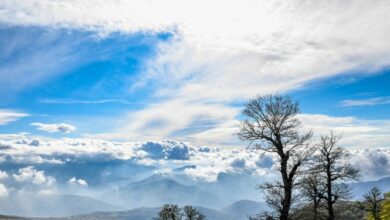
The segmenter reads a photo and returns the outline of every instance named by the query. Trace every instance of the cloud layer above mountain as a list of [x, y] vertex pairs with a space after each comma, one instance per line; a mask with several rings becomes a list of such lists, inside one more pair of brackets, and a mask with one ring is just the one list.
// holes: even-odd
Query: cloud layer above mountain
[[[132, 182], [154, 174], [160, 174], [181, 176], [178, 181], [184, 178], [195, 183], [203, 183], [223, 181], [224, 174], [234, 175], [234, 181], [239, 182], [251, 178], [258, 183], [277, 178], [277, 159], [270, 155], [243, 148], [205, 147], [192, 146], [191, 144], [174, 141], [122, 142], [115, 142], [102, 140], [80, 139], [60, 139], [56, 140], [44, 139], [23, 135], [4, 138], [0, 144], [8, 147], [3, 149], [0, 155], [0, 162], [2, 169], [0, 173], [0, 197], [15, 193], [19, 194], [35, 192], [40, 194], [73, 192], [114, 187], [127, 182]], [[379, 149], [371, 149], [367, 148], [350, 150], [352, 156], [351, 160], [353, 165], [361, 170], [363, 180], [370, 179], [375, 179], [390, 175], [389, 165], [390, 157], [390, 151], [385, 148]], [[39, 140], [39, 144], [31, 145], [34, 140]]]

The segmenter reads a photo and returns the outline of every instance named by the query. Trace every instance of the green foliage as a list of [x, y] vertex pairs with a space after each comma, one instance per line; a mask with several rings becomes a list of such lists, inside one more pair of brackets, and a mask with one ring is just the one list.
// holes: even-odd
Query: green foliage
[[[356, 202], [348, 201], [340, 201], [335, 203], [334, 209], [335, 215], [335, 219], [340, 220], [359, 220], [364, 219], [364, 210], [360, 209]], [[293, 220], [313, 220], [313, 209], [312, 204], [309, 203], [293, 211], [291, 218]], [[325, 203], [321, 203], [321, 204], [318, 208], [318, 213], [317, 220], [325, 220], [329, 217], [328, 216], [327, 208]]]
[[383, 197], [381, 196], [382, 194], [378, 188], [374, 186], [368, 193], [364, 195], [365, 199], [363, 203], [358, 202], [358, 205], [360, 209], [365, 211], [365, 219], [368, 220], [390, 220], [390, 192], [383, 194]]
[[380, 216], [382, 220], [385, 220], [390, 219], [390, 192], [389, 192], [385, 194], [385, 199], [381, 204], [381, 209]]
[[364, 202], [362, 203], [358, 202], [359, 207], [366, 212], [366, 219], [369, 220], [380, 220], [381, 204], [380, 204], [383, 200], [383, 198], [382, 193], [378, 187], [373, 187], [370, 191], [365, 194], [364, 195]]

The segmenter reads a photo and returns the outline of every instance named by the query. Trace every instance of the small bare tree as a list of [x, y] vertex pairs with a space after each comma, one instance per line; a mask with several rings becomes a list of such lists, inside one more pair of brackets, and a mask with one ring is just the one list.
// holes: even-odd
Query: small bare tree
[[249, 216], [248, 219], [251, 220], [276, 220], [276, 219], [272, 213], [265, 211], [263, 212], [261, 212], [261, 213], [254, 216]]
[[167, 205], [164, 205], [158, 214], [158, 218], [157, 216], [156, 220], [181, 220], [182, 217], [181, 210], [177, 205], [169, 204], [165, 204]]
[[359, 176], [358, 170], [352, 167], [348, 160], [350, 156], [349, 155], [344, 148], [337, 146], [337, 142], [339, 141], [340, 137], [331, 132], [330, 135], [322, 136], [320, 141], [318, 154], [315, 155], [314, 160], [316, 163], [316, 170], [323, 175], [325, 179], [324, 181], [326, 188], [326, 193], [321, 197], [326, 201], [327, 205], [328, 213], [328, 220], [335, 220], [333, 205], [337, 201], [341, 199], [348, 199], [350, 196], [350, 190], [349, 186], [344, 181], [357, 180]]
[[248, 102], [243, 112], [246, 119], [242, 121], [239, 136], [242, 141], [249, 141], [249, 145], [262, 151], [277, 154], [279, 161], [279, 171], [281, 175], [281, 181], [266, 184], [260, 187], [266, 191], [266, 201], [278, 214], [280, 220], [288, 220], [289, 214], [293, 199], [293, 190], [297, 185], [296, 177], [307, 158], [312, 152], [309, 146], [309, 142], [312, 136], [312, 132], [300, 133], [301, 121], [296, 117], [299, 112], [299, 104], [287, 96], [272, 95], [260, 96]]
[[206, 218], [201, 212], [191, 206], [184, 206], [183, 210], [184, 212], [184, 216], [186, 220], [205, 220]]
[[323, 181], [323, 179], [320, 173], [319, 173], [314, 170], [310, 170], [301, 181], [301, 190], [302, 194], [308, 201], [312, 202], [313, 216], [313, 220], [317, 220], [319, 218], [318, 214], [318, 210], [324, 195], [325, 195], [326, 191], [326, 187]]
[[364, 199], [363, 205], [362, 203], [359, 203], [360, 208], [362, 209], [369, 214], [372, 219], [377, 220], [381, 220], [381, 215], [380, 217], [381, 209], [380, 204], [384, 199], [383, 195], [379, 188], [375, 187], [373, 187], [370, 191], [363, 195]]

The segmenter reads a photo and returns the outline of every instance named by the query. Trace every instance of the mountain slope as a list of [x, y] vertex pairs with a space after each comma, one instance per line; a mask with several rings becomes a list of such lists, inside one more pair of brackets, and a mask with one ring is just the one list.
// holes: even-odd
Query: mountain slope
[[0, 198], [0, 213], [8, 215], [29, 216], [43, 217], [56, 216], [67, 216], [93, 212], [98, 211], [118, 211], [124, 209], [89, 197], [84, 196], [70, 195], [35, 195], [33, 196], [10, 196], [6, 198]]
[[[150, 220], [157, 216], [157, 214], [161, 208], [157, 208], [139, 208], [125, 211], [105, 212], [95, 212], [88, 214], [75, 215], [70, 217], [48, 218], [26, 218], [24, 219], [37, 220], [102, 220], [108, 220], [106, 219], [115, 220]], [[199, 206], [194, 207], [201, 212], [206, 216], [208, 220], [236, 220], [247, 219], [247, 216], [257, 214], [262, 208], [264, 204], [262, 203], [247, 200], [243, 200], [234, 203], [225, 208], [221, 210], [217, 210], [203, 207]], [[16, 218], [10, 217], [9, 219], [18, 219]], [[4, 217], [5, 220], [9, 217]]]
[[253, 216], [267, 209], [267, 207], [265, 203], [252, 201], [250, 200], [240, 200], [228, 206], [222, 210], [222, 212], [230, 216], [234, 219], [247, 219], [249, 215], [250, 216]]
[[151, 177], [138, 182], [132, 183], [114, 190], [108, 192], [102, 195], [103, 200], [129, 208], [152, 207], [156, 207], [166, 203], [172, 203], [180, 205], [184, 205], [191, 204], [195, 206], [200, 205], [211, 207], [217, 207], [220, 201], [217, 196], [194, 185], [185, 185], [169, 178], [161, 177]]
[[354, 198], [359, 199], [367, 192], [373, 187], [377, 187], [383, 192], [390, 192], [390, 177], [386, 177], [375, 181], [371, 181], [354, 183], [351, 184], [353, 191]]
[[[85, 215], [71, 216], [73, 217], [65, 218], [68, 220], [108, 220], [106, 219], [115, 220], [150, 220], [157, 216], [159, 208], [140, 208], [132, 210], [119, 212], [98, 212]], [[227, 215], [216, 210], [209, 209], [201, 207], [195, 207], [198, 209], [204, 214], [206, 215], [208, 220], [238, 220], [233, 218], [232, 218]], [[60, 220], [66, 220], [64, 219], [57, 219]]]

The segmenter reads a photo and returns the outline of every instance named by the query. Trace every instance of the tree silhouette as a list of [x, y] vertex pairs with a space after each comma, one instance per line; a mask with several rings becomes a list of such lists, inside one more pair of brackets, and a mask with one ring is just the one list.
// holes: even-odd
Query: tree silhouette
[[364, 199], [364, 203], [359, 203], [359, 205], [364, 211], [368, 213], [368, 219], [377, 220], [381, 220], [380, 214], [381, 212], [381, 206], [380, 204], [384, 199], [382, 195], [382, 193], [379, 188], [375, 187], [373, 187], [370, 191], [363, 195]]
[[184, 212], [183, 214], [186, 220], [205, 220], [206, 218], [203, 214], [193, 207], [191, 206], [184, 206], [183, 211]]
[[320, 173], [319, 173], [315, 170], [310, 170], [301, 181], [301, 192], [304, 197], [309, 201], [312, 203], [313, 215], [313, 220], [317, 220], [319, 216], [318, 215], [318, 210], [322, 200], [323, 200], [323, 196], [326, 192], [326, 187], [323, 181], [323, 179]]
[[202, 214], [202, 213], [193, 207], [191, 206], [184, 206], [183, 210], [181, 209], [176, 205], [172, 204], [165, 204], [161, 209], [158, 214], [158, 217], [153, 219], [158, 220], [180, 220], [184, 217], [185, 220], [206, 220], [206, 216]]
[[180, 213], [181, 209], [176, 205], [170, 204], [165, 204], [162, 208], [158, 214], [158, 218], [155, 219], [158, 220], [181, 220], [182, 216], [181, 211]]
[[320, 173], [321, 173], [324, 178], [324, 182], [326, 189], [326, 193], [323, 195], [319, 195], [327, 202], [328, 216], [328, 220], [334, 220], [335, 218], [333, 204], [342, 199], [348, 199], [350, 196], [350, 187], [344, 182], [351, 180], [357, 180], [359, 175], [359, 171], [351, 166], [351, 165], [348, 161], [349, 155], [344, 148], [337, 146], [337, 142], [339, 141], [340, 137], [331, 132], [329, 135], [321, 136], [319, 147], [319, 153], [314, 156], [315, 166], [315, 170]]
[[312, 136], [312, 132], [308, 132], [304, 133], [300, 132], [301, 125], [301, 121], [296, 117], [299, 112], [299, 103], [292, 101], [289, 96], [271, 95], [266, 96], [261, 96], [251, 100], [247, 103], [243, 113], [246, 119], [241, 124], [241, 128], [238, 134], [242, 141], [249, 141], [249, 145], [264, 152], [272, 153], [278, 155], [279, 165], [279, 171], [281, 175], [281, 180], [273, 183], [267, 183], [259, 187], [264, 190], [266, 195], [265, 199], [268, 205], [274, 209], [278, 214], [280, 220], [288, 220], [291, 206], [293, 199], [293, 190], [297, 185], [296, 180], [301, 168], [309, 156], [312, 152], [309, 142]]

